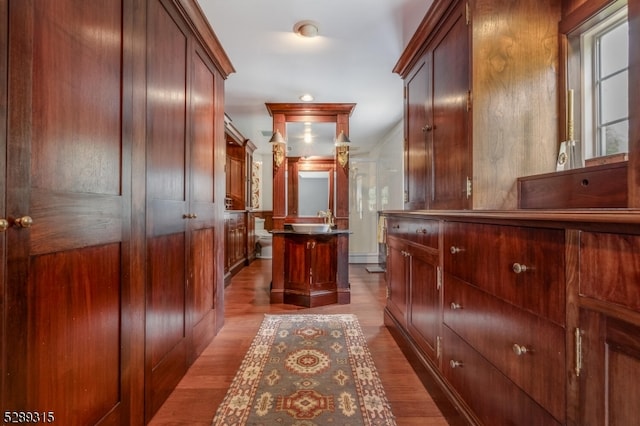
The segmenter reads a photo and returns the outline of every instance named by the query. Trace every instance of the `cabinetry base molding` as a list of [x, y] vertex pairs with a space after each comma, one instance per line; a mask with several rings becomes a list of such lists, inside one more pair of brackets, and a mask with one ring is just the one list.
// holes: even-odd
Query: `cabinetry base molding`
[[458, 396], [451, 392], [437, 368], [422, 352], [418, 346], [409, 335], [405, 332], [404, 328], [389, 311], [385, 307], [384, 314], [384, 324], [387, 328], [409, 362], [423, 384], [450, 425], [466, 425], [481, 426], [482, 424], [472, 413], [470, 409]]
[[294, 291], [285, 289], [284, 292], [284, 303], [311, 308], [313, 307], [324, 306], [338, 303], [338, 296], [336, 292], [332, 291], [322, 291], [307, 293]]

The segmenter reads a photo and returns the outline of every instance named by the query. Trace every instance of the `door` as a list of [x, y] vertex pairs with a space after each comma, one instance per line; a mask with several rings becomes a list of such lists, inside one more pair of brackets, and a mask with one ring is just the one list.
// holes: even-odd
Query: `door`
[[407, 316], [408, 282], [409, 276], [408, 253], [406, 250], [406, 244], [401, 240], [394, 237], [387, 237], [387, 248], [388, 252], [387, 263], [387, 308], [402, 326], [406, 328]]
[[148, 1], [147, 97], [147, 234], [146, 243], [147, 269], [146, 286], [145, 401], [145, 418], [149, 420], [185, 373], [188, 365], [189, 337], [187, 310], [187, 249], [191, 242], [187, 231], [191, 213], [188, 202], [189, 192], [189, 146], [187, 142], [187, 101], [188, 51], [189, 43], [188, 30], [173, 8], [161, 0]]
[[[131, 172], [127, 159], [131, 150], [130, 123], [123, 123], [121, 111], [130, 109], [129, 99], [122, 96], [123, 91], [131, 91], [130, 80], [122, 80], [124, 35], [133, 9], [128, 1], [88, 2], [82, 0], [20, 1], [0, 1], [0, 14], [8, 39], [0, 43], [3, 62], [6, 58], [5, 45], [9, 48], [8, 85], [2, 84], [6, 75], [1, 75], [0, 128], [7, 112], [8, 145], [0, 160], [0, 170], [7, 163], [6, 206], [0, 206], [10, 226], [2, 235], [0, 253], [7, 247], [2, 320], [2, 412], [29, 413], [32, 421], [71, 425], [128, 424], [131, 336], [140, 330], [127, 319], [131, 317], [130, 294], [130, 226]], [[10, 422], [25, 422], [26, 418], [10, 414]], [[2, 172], [0, 192], [4, 192], [4, 176]]]

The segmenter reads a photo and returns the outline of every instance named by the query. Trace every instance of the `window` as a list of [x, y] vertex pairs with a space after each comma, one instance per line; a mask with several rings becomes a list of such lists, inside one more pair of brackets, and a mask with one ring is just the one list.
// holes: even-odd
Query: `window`
[[[581, 94], [580, 99], [581, 108], [577, 108], [581, 113], [576, 122], [577, 139], [582, 141], [583, 150], [585, 158], [590, 158], [628, 152], [628, 128], [629, 124], [628, 101], [628, 53], [629, 49], [628, 26], [626, 2], [617, 2], [617, 11], [608, 13], [604, 19], [600, 15], [597, 23], [588, 23], [580, 28], [575, 35], [570, 35], [569, 68], [569, 86]], [[623, 3], [623, 7], [618, 6]]]

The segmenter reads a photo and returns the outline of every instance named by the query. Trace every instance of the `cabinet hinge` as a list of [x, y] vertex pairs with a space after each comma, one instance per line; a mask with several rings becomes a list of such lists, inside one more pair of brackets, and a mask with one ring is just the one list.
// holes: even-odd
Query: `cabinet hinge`
[[469, 2], [466, 2], [465, 9], [466, 25], [469, 25], [471, 21], [471, 12]]
[[386, 289], [386, 298], [389, 299], [390, 297], [390, 289], [388, 286]]
[[576, 328], [575, 331], [575, 371], [576, 377], [579, 377], [582, 369], [582, 331], [580, 328]]
[[441, 338], [442, 337], [438, 336], [436, 338], [436, 358], [439, 360], [441, 357], [442, 348], [441, 347]]
[[440, 266], [438, 266], [436, 270], [437, 274], [437, 285], [436, 287], [438, 291], [441, 289], [442, 285], [442, 272]]
[[408, 203], [409, 201], [409, 195], [408, 191], [405, 190], [404, 193], [404, 203]]
[[468, 90], [467, 102], [466, 109], [467, 107], [467, 112], [471, 111], [472, 105], [472, 94], [471, 90]]
[[471, 178], [467, 176], [466, 181], [466, 198], [468, 199], [471, 197], [472, 193], [472, 182]]

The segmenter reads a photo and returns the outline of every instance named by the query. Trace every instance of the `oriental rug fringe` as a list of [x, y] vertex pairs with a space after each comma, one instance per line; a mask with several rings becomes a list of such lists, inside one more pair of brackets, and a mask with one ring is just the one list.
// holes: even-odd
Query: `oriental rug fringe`
[[219, 407], [212, 424], [216, 426], [247, 425], [295, 425], [299, 426], [328, 425], [396, 425], [395, 421], [361, 329], [356, 316], [348, 314], [328, 315], [305, 314], [301, 315], [266, 315], [223, 401]]

